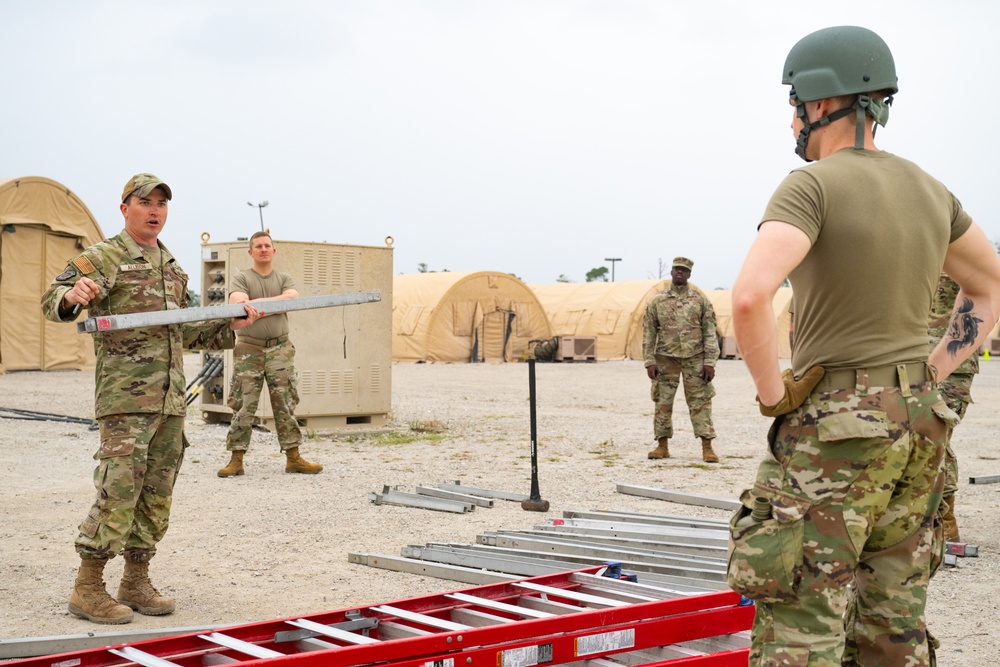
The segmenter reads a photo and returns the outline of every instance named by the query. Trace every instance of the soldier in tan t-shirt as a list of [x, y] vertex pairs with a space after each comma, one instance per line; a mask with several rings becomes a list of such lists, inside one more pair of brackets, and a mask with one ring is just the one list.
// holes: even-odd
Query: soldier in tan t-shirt
[[[229, 463], [217, 472], [219, 477], [230, 477], [244, 474], [243, 458], [250, 444], [253, 420], [264, 384], [267, 384], [280, 448], [286, 455], [286, 473], [317, 474], [323, 466], [305, 461], [298, 452], [303, 437], [293, 412], [298, 401], [294, 363], [295, 348], [288, 337], [287, 314], [281, 313], [263, 317], [251, 327], [241, 330], [233, 355], [233, 374], [228, 405], [234, 410], [226, 443], [231, 455]], [[230, 303], [255, 303], [299, 297], [290, 274], [274, 270], [273, 259], [276, 251], [268, 232], [257, 232], [251, 236], [249, 253], [254, 263], [254, 268], [237, 273], [230, 286]], [[260, 306], [262, 313], [266, 312], [266, 303]]]
[[[982, 343], [1000, 314], [1000, 261], [984, 234], [945, 186], [911, 162], [875, 148], [874, 124], [884, 125], [898, 85], [892, 53], [878, 34], [861, 27], [841, 26], [815, 31], [793, 46], [782, 70], [783, 83], [790, 85], [796, 153], [811, 164], [791, 172], [773, 194], [733, 290], [733, 320], [738, 346], [753, 377], [762, 414], [774, 418], [754, 484], [742, 495], [743, 508], [732, 518], [728, 584], [756, 603], [749, 664], [928, 666], [936, 663], [924, 616], [930, 578], [939, 564], [944, 545], [936, 517], [942, 496], [944, 447], [957, 418], [942, 399], [936, 384]], [[948, 333], [928, 357], [927, 312], [942, 267], [962, 287]], [[787, 276], [794, 287], [795, 337], [791, 369], [780, 371], [772, 299]]]

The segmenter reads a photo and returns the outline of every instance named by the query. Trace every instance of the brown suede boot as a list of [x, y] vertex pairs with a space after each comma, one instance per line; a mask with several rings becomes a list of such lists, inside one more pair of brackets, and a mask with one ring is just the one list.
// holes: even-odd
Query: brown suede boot
[[228, 464], [217, 472], [217, 476], [225, 478], [244, 474], [243, 459], [245, 452], [244, 450], [233, 450], [231, 453], [231, 458]]
[[647, 453], [647, 458], [652, 459], [659, 459], [670, 458], [668, 447], [668, 442], [669, 438], [662, 437], [657, 440], [658, 444], [656, 448]]
[[127, 606], [117, 603], [106, 590], [102, 575], [108, 559], [82, 559], [77, 578], [69, 600], [68, 610], [76, 616], [96, 623], [107, 624], [124, 624], [133, 621], [133, 613]]
[[707, 438], [702, 438], [702, 449], [703, 461], [711, 463], [719, 463], [719, 458], [713, 450], [712, 445], [712, 440]]
[[323, 466], [319, 464], [313, 464], [300, 457], [298, 447], [292, 447], [285, 451], [286, 455], [286, 473], [316, 474], [322, 471]]
[[175, 603], [172, 598], [161, 595], [151, 583], [148, 573], [149, 567], [148, 560], [149, 556], [147, 552], [126, 552], [124, 574], [117, 595], [118, 601], [124, 605], [144, 615], [156, 616], [170, 614], [175, 610]]

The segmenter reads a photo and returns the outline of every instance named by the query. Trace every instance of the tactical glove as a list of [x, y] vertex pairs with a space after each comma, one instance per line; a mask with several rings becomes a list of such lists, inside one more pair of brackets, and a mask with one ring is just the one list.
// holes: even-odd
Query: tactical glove
[[759, 403], [759, 409], [762, 415], [770, 417], [777, 417], [791, 412], [798, 408], [806, 399], [825, 374], [825, 369], [820, 366], [812, 366], [799, 381], [795, 379], [791, 369], [786, 369], [782, 374], [782, 379], [784, 386], [784, 395], [775, 406], [769, 406]]

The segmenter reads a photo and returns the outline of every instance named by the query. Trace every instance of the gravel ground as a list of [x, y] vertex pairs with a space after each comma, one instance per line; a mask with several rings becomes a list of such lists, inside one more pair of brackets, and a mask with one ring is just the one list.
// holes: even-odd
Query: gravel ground
[[[206, 425], [196, 410], [188, 417], [189, 451], [175, 492], [172, 525], [150, 567], [155, 584], [178, 601], [176, 613], [162, 617], [140, 616], [129, 626], [97, 626], [70, 615], [65, 608], [78, 561], [72, 545], [77, 526], [91, 504], [96, 433], [78, 424], [0, 419], [0, 639], [69, 635], [90, 632], [234, 624], [383, 602], [466, 587], [454, 582], [347, 563], [349, 552], [398, 555], [402, 546], [439, 541], [475, 543], [477, 534], [490, 530], [527, 528], [569, 510], [618, 510], [726, 518], [726, 513], [616, 493], [617, 482], [735, 499], [751, 481], [763, 450], [767, 421], [756, 413], [751, 381], [741, 361], [719, 363], [714, 409], [721, 465], [703, 464], [682, 403], [675, 406], [678, 435], [670, 445], [674, 458], [653, 463], [644, 457], [651, 445], [652, 404], [640, 362], [537, 365], [537, 401], [540, 495], [552, 505], [547, 513], [524, 512], [518, 503], [501, 501], [462, 515], [372, 504], [367, 495], [388, 484], [410, 492], [418, 485], [458, 480], [465, 485], [524, 493], [530, 490], [527, 365], [394, 364], [391, 424], [394, 439], [361, 432], [309, 433], [302, 454], [326, 467], [316, 476], [287, 475], [273, 434], [255, 433], [243, 478], [219, 479], [215, 473], [227, 460], [224, 425]], [[1000, 635], [1000, 605], [997, 601], [1000, 485], [968, 485], [969, 475], [1000, 474], [993, 407], [1000, 404], [1000, 363], [985, 363], [973, 391], [977, 401], [954, 437], [962, 473], [957, 513], [964, 539], [979, 546], [982, 557], [961, 559], [957, 568], [943, 568], [932, 584], [928, 616], [931, 629], [944, 643], [938, 660], [941, 667], [997, 664], [993, 637]], [[0, 375], [0, 406], [91, 417], [94, 379], [91, 372], [23, 372]], [[110, 590], [116, 590], [123, 562], [116, 558], [106, 570]], [[189, 356], [189, 376], [196, 370], [197, 356]]]

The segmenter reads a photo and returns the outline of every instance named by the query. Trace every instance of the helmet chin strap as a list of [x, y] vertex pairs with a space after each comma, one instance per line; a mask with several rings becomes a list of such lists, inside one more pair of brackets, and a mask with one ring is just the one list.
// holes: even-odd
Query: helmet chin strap
[[854, 111], [856, 115], [855, 126], [855, 150], [864, 150], [865, 115], [870, 115], [877, 121], [873, 129], [873, 138], [878, 125], [884, 126], [888, 120], [889, 108], [892, 102], [892, 95], [883, 100], [872, 99], [866, 94], [860, 94], [850, 107], [843, 108], [815, 121], [809, 122], [804, 102], [798, 99], [793, 88], [790, 97], [795, 101], [797, 117], [801, 120], [803, 127], [798, 136], [795, 151], [798, 156], [807, 162], [813, 161], [806, 156], [806, 152], [809, 136], [812, 130], [817, 129], [849, 115]]

